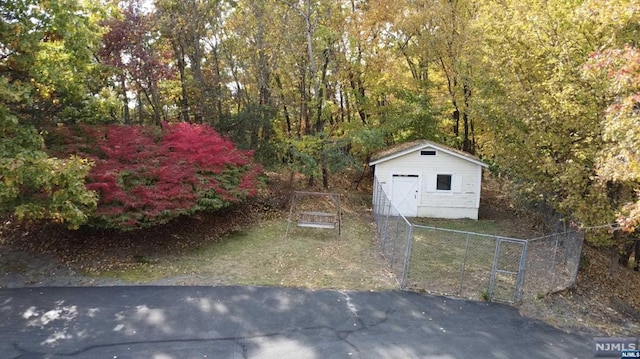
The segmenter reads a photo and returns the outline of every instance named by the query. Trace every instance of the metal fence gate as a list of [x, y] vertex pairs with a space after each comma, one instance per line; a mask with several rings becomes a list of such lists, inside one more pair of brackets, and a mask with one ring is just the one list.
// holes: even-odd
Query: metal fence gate
[[526, 257], [527, 241], [523, 240], [497, 237], [489, 288], [488, 299], [493, 301], [510, 302], [518, 302], [521, 298], [526, 262]]

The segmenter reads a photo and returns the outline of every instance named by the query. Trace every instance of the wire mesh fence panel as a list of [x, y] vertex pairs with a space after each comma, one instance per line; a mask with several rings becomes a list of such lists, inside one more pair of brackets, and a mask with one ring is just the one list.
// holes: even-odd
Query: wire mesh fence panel
[[380, 247], [383, 252], [388, 239], [387, 227], [388, 229], [388, 222], [389, 212], [391, 208], [391, 203], [383, 203], [380, 208], [378, 223], [378, 233], [380, 241]]
[[463, 270], [460, 293], [461, 297], [472, 299], [488, 299], [488, 290], [490, 282], [494, 253], [496, 239], [492, 236], [488, 236], [468, 233], [468, 248], [465, 263]]
[[386, 195], [376, 180], [374, 186], [373, 211], [374, 219], [376, 223], [377, 233], [381, 248], [382, 249], [384, 248], [387, 240], [386, 234], [387, 226], [387, 220], [391, 207], [391, 203]]
[[566, 232], [555, 235], [555, 242], [553, 260], [553, 267], [554, 271], [550, 283], [549, 293], [565, 289], [573, 285], [576, 280], [577, 270], [579, 266], [582, 244], [582, 234], [577, 232]]
[[460, 276], [464, 258], [466, 238], [454, 232], [446, 232], [433, 228], [415, 226], [413, 232], [413, 239], [411, 255], [411, 260], [407, 277], [407, 283], [409, 288], [448, 295], [456, 295], [459, 290]]
[[377, 226], [381, 252], [388, 263], [392, 271], [400, 283], [404, 288], [405, 266], [409, 259], [407, 249], [411, 240], [411, 225], [406, 218], [402, 216], [399, 212], [393, 205], [380, 185], [376, 181], [374, 193], [373, 213]]
[[409, 286], [415, 289], [436, 293], [475, 299], [482, 299], [486, 297], [488, 290], [495, 245], [495, 237], [466, 232], [414, 225], [410, 263], [407, 281]]
[[553, 275], [553, 256], [555, 245], [555, 236], [550, 236], [529, 241], [528, 245], [526, 263], [526, 270], [523, 291], [525, 298], [534, 298], [539, 297], [549, 292], [552, 285]]
[[389, 238], [394, 240], [389, 241], [386, 250], [385, 256], [389, 262], [391, 269], [402, 282], [404, 277], [404, 271], [405, 263], [408, 259], [407, 247], [411, 238], [411, 224], [403, 217], [397, 216], [392, 218], [389, 227]]
[[572, 231], [558, 234], [558, 240], [557, 253], [555, 257], [555, 263], [554, 267], [556, 271], [553, 282], [552, 291], [558, 291], [573, 286], [576, 282], [578, 270], [579, 269], [583, 243], [584, 239], [584, 232]]
[[525, 298], [535, 298], [553, 292], [565, 289], [575, 284], [577, 273], [579, 266], [584, 233], [576, 231], [569, 231], [530, 240], [528, 244], [526, 263], [526, 274], [523, 289]]

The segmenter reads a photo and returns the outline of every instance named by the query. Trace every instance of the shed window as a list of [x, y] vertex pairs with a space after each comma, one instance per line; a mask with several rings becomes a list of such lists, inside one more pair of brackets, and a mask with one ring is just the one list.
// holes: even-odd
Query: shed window
[[449, 191], [453, 188], [451, 188], [452, 180], [452, 175], [448, 174], [438, 174], [437, 176], [436, 185], [436, 189], [439, 190], [445, 191]]
[[434, 150], [421, 150], [420, 153], [423, 156], [434, 156], [436, 155], [436, 151]]

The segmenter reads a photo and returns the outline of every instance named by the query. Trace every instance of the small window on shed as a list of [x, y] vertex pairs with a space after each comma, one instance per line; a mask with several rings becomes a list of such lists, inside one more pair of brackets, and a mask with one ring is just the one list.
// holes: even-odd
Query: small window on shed
[[436, 189], [438, 190], [445, 191], [449, 191], [453, 188], [451, 188], [452, 180], [452, 175], [448, 174], [438, 174], [437, 176], [436, 185]]
[[434, 156], [436, 155], [436, 151], [434, 150], [421, 150], [420, 153], [423, 156]]

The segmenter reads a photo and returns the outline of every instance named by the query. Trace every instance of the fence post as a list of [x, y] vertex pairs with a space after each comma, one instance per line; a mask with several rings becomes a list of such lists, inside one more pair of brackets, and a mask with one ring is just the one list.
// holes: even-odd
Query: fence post
[[379, 196], [380, 198], [378, 191], [378, 182], [376, 178], [374, 178], [373, 190], [372, 205], [372, 212], [376, 226], [378, 223], [378, 206]]
[[556, 266], [556, 258], [558, 247], [558, 234], [554, 234], [555, 241], [553, 253], [552, 260], [551, 272], [552, 270], [551, 283], [548, 292], [551, 292], [555, 290], [555, 286]]
[[387, 202], [389, 203], [385, 205], [386, 214], [384, 222], [383, 236], [383, 240], [381, 244], [381, 248], [384, 254], [389, 235], [389, 218], [391, 214], [392, 205], [391, 202]]
[[390, 244], [391, 245], [390, 252], [390, 258], [389, 260], [391, 269], [393, 270], [395, 262], [396, 254], [396, 249], [397, 243], [399, 239], [397, 238], [399, 233], [400, 232], [399, 227], [400, 226], [399, 221], [395, 220], [395, 229], [392, 233], [391, 238], [393, 239]]
[[578, 251], [577, 255], [577, 259], [574, 266], [572, 274], [572, 281], [571, 286], [575, 285], [577, 278], [578, 271], [580, 266], [581, 256], [582, 249], [584, 240], [584, 232], [579, 232], [575, 231], [573, 233], [580, 239], [575, 239], [574, 236], [571, 236], [573, 242], [579, 241], [579, 245], [580, 251]]
[[413, 235], [413, 224], [407, 223], [409, 227], [407, 238], [407, 247], [405, 252], [403, 268], [401, 281], [400, 285], [400, 289], [406, 289], [407, 285], [409, 268], [410, 268], [410, 263], [412, 247]]
[[498, 261], [500, 246], [501, 240], [500, 242], [500, 237], [494, 237], [495, 239], [495, 247], [493, 260], [489, 286], [488, 297], [489, 301], [492, 301], [494, 289], [496, 272], [498, 265]]
[[517, 282], [516, 283], [516, 290], [514, 296], [514, 302], [517, 303], [522, 300], [524, 283], [526, 274], [526, 265], [528, 253], [528, 241], [523, 241], [523, 246], [519, 265]]

